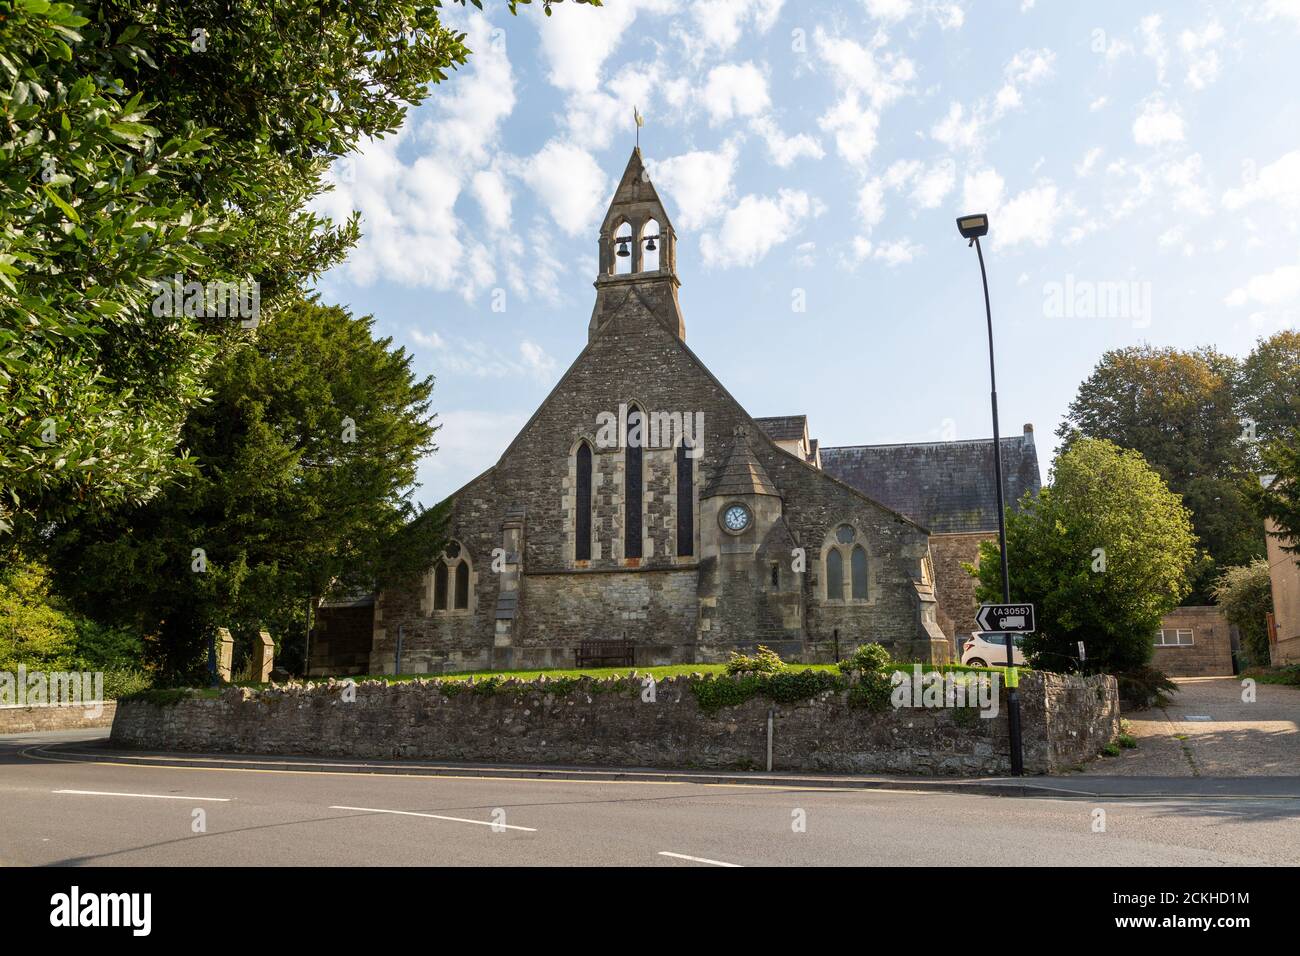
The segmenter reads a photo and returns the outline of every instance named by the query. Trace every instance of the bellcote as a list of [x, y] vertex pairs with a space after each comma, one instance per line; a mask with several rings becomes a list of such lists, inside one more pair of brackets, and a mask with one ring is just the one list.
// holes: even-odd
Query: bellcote
[[676, 235], [662, 203], [645, 169], [639, 147], [634, 149], [617, 187], [601, 227], [599, 237], [599, 271], [595, 284], [597, 296], [589, 329], [589, 338], [594, 338], [607, 319], [609, 310], [618, 307], [633, 289], [662, 322], [681, 339], [685, 339], [684, 323], [677, 298], [678, 279], [676, 273]]

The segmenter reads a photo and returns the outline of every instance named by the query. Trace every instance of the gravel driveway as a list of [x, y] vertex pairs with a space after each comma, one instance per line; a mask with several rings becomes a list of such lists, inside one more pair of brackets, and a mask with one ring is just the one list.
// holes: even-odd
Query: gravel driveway
[[1255, 702], [1243, 702], [1243, 679], [1234, 677], [1210, 678], [1174, 678], [1180, 689], [1165, 707], [1129, 712], [1124, 715], [1139, 746], [1114, 758], [1100, 758], [1090, 763], [1083, 773], [1105, 775], [1238, 777], [1243, 776], [1300, 776], [1300, 687], [1257, 684]]

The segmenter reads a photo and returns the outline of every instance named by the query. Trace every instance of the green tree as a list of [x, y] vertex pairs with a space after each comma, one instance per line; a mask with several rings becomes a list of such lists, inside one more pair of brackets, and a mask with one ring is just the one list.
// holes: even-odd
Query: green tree
[[1257, 438], [1264, 443], [1282, 436], [1289, 430], [1300, 428], [1300, 332], [1283, 330], [1266, 339], [1261, 339], [1242, 364], [1237, 386], [1242, 417], [1253, 429]]
[[[1188, 575], [1195, 557], [1195, 541], [1188, 510], [1140, 454], [1101, 439], [1079, 438], [1056, 457], [1050, 483], [1036, 499], [1026, 496], [1018, 511], [1007, 510], [1007, 539], [1013, 599], [1036, 604], [1038, 632], [1027, 637], [1024, 648], [1035, 665], [1052, 671], [1069, 669], [1077, 658], [1077, 641], [1086, 643], [1085, 670], [1116, 672], [1141, 666], [1149, 660], [1161, 618], [1189, 593]], [[1000, 560], [997, 542], [982, 542], [977, 571], [977, 596], [984, 601], [1002, 601]]]
[[227, 319], [154, 314], [155, 283], [175, 274], [200, 282], [254, 280], [261, 288], [261, 320], [270, 323], [310, 279], [342, 260], [358, 235], [357, 222], [330, 224], [305, 211], [330, 163], [364, 140], [397, 130], [407, 110], [470, 56], [462, 35], [440, 23], [441, 0], [190, 0], [184, 3], [100, 0], [64, 4], [0, 2], [0, 445], [0, 531], [33, 529], [83, 510], [148, 500], [193, 465], [176, 447], [185, 416], [204, 398], [203, 378], [214, 356], [248, 333]]
[[1226, 569], [1215, 584], [1214, 595], [1227, 620], [1238, 627], [1242, 644], [1251, 665], [1269, 665], [1270, 659], [1266, 615], [1273, 610], [1269, 564], [1266, 559], [1258, 559], [1248, 565]]
[[1300, 428], [1295, 428], [1266, 445], [1261, 453], [1262, 466], [1266, 474], [1264, 479], [1251, 490], [1252, 501], [1259, 515], [1273, 522], [1276, 528], [1275, 535], [1282, 549], [1296, 556], [1297, 563], [1300, 563]]
[[48, 571], [39, 564], [26, 559], [10, 563], [0, 571], [0, 671], [15, 671], [19, 664], [33, 670], [71, 670], [76, 659], [76, 622], [58, 604], [51, 594]]
[[332, 588], [373, 588], [419, 576], [442, 545], [443, 511], [420, 512], [410, 499], [419, 460], [433, 451], [434, 419], [427, 407], [433, 379], [416, 379], [407, 352], [373, 336], [371, 318], [353, 318], [346, 310], [302, 300], [214, 365], [209, 381], [211, 400], [191, 413], [182, 437], [199, 463], [196, 475], [138, 507], [122, 509], [100, 520], [69, 522], [53, 537], [50, 554], [61, 592], [101, 619], [156, 636], [157, 665], [169, 676], [193, 678], [202, 667], [208, 636], [217, 625], [245, 633], [266, 625], [276, 636], [301, 635], [306, 602]]
[[1249, 442], [1244, 440], [1238, 397], [1238, 368], [1235, 360], [1209, 349], [1187, 352], [1144, 345], [1107, 352], [1079, 389], [1057, 434], [1068, 444], [1077, 437], [1104, 439], [1141, 453], [1174, 492], [1182, 496], [1193, 517], [1193, 526], [1206, 555], [1198, 560], [1189, 597], [1195, 602], [1207, 603], [1218, 568], [1246, 564], [1264, 553], [1263, 533], [1248, 497], [1253, 480]]

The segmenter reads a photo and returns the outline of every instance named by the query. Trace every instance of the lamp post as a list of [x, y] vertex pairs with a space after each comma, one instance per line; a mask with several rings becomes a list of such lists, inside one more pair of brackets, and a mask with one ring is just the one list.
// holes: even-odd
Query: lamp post
[[[995, 477], [1003, 598], [1005, 604], [1011, 603], [1005, 523], [1005, 512], [994, 356], [993, 332], [986, 271], [979, 239], [988, 233], [988, 216], [983, 214], [958, 217], [957, 222], [960, 234], [976, 248], [981, 272], [988, 332]], [[1012, 774], [1023, 774], [1023, 762], [1020, 703], [1017, 681], [1015, 686], [1008, 684], [1008, 714]], [[1003, 633], [1007, 648], [1006, 665], [1009, 674], [1013, 666], [1014, 634]]]

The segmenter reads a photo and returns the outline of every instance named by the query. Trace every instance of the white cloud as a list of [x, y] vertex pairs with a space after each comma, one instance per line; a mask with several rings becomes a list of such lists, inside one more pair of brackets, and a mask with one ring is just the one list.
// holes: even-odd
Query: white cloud
[[1156, 95], [1145, 101], [1132, 129], [1135, 142], [1140, 145], [1159, 145], [1165, 143], [1183, 141], [1185, 133], [1185, 124], [1177, 108], [1166, 103], [1162, 96]]
[[912, 194], [913, 201], [921, 208], [926, 209], [937, 208], [955, 185], [956, 177], [955, 163], [950, 159], [945, 159], [936, 163], [917, 178]]
[[992, 168], [965, 175], [963, 185], [963, 210], [972, 213], [980, 212], [991, 213], [999, 209], [1002, 203], [1004, 187], [1004, 179]]
[[820, 202], [803, 191], [783, 189], [774, 197], [750, 194], [742, 197], [738, 204], [724, 215], [717, 233], [703, 235], [699, 244], [705, 266], [753, 266], [774, 247], [792, 238], [808, 220], [821, 214], [825, 210]]
[[611, 193], [604, 172], [589, 152], [568, 142], [552, 139], [536, 154], [523, 161], [521, 175], [558, 226], [567, 234], [575, 236], [591, 231], [592, 235]]
[[1171, 163], [1163, 167], [1161, 171], [1165, 181], [1174, 191], [1173, 201], [1175, 208], [1204, 215], [1210, 213], [1212, 206], [1209, 191], [1201, 182], [1203, 167], [1202, 157], [1198, 154], [1194, 154], [1181, 161]]
[[763, 138], [772, 162], [782, 168], [788, 167], [800, 158], [820, 159], [825, 155], [820, 143], [813, 137], [802, 132], [793, 136], [786, 136], [768, 115], [754, 118], [750, 127]]
[[1104, 95], [1095, 99], [1089, 103], [1089, 111], [1094, 112], [1101, 110], [1108, 102], [1108, 98]]
[[710, 71], [701, 96], [705, 108], [714, 124], [739, 116], [754, 116], [766, 111], [770, 105], [766, 77], [751, 61], [740, 64], [723, 64]]
[[735, 46], [739, 41], [747, 23], [752, 23], [757, 33], [765, 33], [777, 21], [784, 0], [696, 0], [690, 10], [692, 25], [687, 38], [692, 44], [697, 44], [701, 50], [713, 49], [725, 52]]
[[1087, 151], [1082, 159], [1074, 168], [1077, 175], [1081, 177], [1088, 176], [1103, 153], [1103, 147], [1093, 147]]
[[896, 22], [906, 17], [912, 10], [912, 0], [862, 0], [869, 15], [886, 22]]
[[855, 165], [863, 163], [875, 149], [881, 110], [902, 97], [915, 77], [915, 66], [908, 58], [880, 51], [886, 41], [883, 34], [877, 34], [868, 47], [849, 39], [829, 34], [819, 26], [813, 34], [819, 57], [827, 64], [841, 92], [839, 99], [819, 117], [819, 126], [834, 137], [837, 151], [844, 160]]
[[1189, 29], [1182, 32], [1179, 39], [1179, 45], [1188, 61], [1186, 80], [1187, 86], [1197, 90], [1204, 89], [1215, 81], [1219, 75], [1221, 64], [1219, 54], [1215, 46], [1224, 36], [1223, 28], [1216, 20], [1212, 20], [1199, 32]]
[[1252, 277], [1244, 285], [1231, 292], [1224, 300], [1229, 307], [1240, 307], [1249, 303], [1255, 303], [1266, 306], [1274, 306], [1300, 299], [1300, 264], [1279, 267], [1271, 272]]
[[968, 115], [962, 104], [954, 101], [950, 104], [948, 114], [931, 128], [931, 136], [937, 141], [954, 151], [968, 152], [982, 141], [984, 121], [972, 113]]
[[910, 262], [923, 251], [922, 247], [913, 243], [907, 239], [901, 239], [878, 244], [871, 253], [872, 258], [882, 260], [890, 267]]
[[1140, 21], [1139, 29], [1144, 41], [1143, 53], [1156, 65], [1158, 82], [1163, 82], [1168, 61], [1168, 49], [1161, 31], [1162, 17], [1156, 13], [1145, 17]]
[[999, 245], [1009, 246], [1027, 242], [1039, 247], [1045, 246], [1053, 235], [1055, 226], [1062, 212], [1062, 206], [1058, 199], [1057, 187], [1049, 182], [1022, 191], [997, 211], [996, 232], [991, 232]]
[[674, 208], [678, 226], [684, 230], [694, 230], [706, 225], [722, 213], [734, 194], [732, 181], [735, 174], [738, 149], [734, 141], [729, 141], [716, 151], [695, 151], [648, 164], [650, 176], [665, 202], [670, 202]]
[[558, 4], [552, 8], [552, 17], [533, 17], [537, 25], [543, 55], [549, 67], [549, 80], [555, 87], [572, 92], [591, 92], [598, 89], [604, 63], [619, 45], [624, 34], [636, 18], [639, 7], [629, 3], [616, 3], [595, 10], [574, 4]]
[[471, 180], [471, 190], [480, 207], [485, 221], [491, 229], [504, 230], [509, 228], [511, 220], [512, 198], [510, 190], [499, 170], [494, 167], [480, 171], [474, 174]]
[[867, 234], [882, 221], [886, 211], [885, 198], [885, 184], [880, 178], [874, 178], [864, 183], [859, 192], [857, 207], [860, 220]]
[[1296, 26], [1300, 28], [1300, 0], [1267, 0], [1264, 7], [1264, 15], [1266, 19], [1271, 20], [1277, 18], [1287, 19], [1293, 22]]
[[1227, 190], [1222, 199], [1224, 207], [1230, 210], [1236, 210], [1256, 202], [1268, 202], [1290, 210], [1300, 210], [1300, 150], [1295, 150], [1284, 155], [1272, 163], [1265, 166], [1252, 176], [1244, 177], [1241, 187]]
[[506, 353], [496, 346], [483, 341], [460, 338], [446, 339], [435, 331], [425, 332], [418, 329], [410, 329], [410, 337], [419, 347], [416, 353], [430, 363], [436, 375], [451, 374], [475, 378], [527, 378], [546, 384], [553, 379], [558, 364], [540, 345], [528, 340], [521, 340], [517, 354]]

